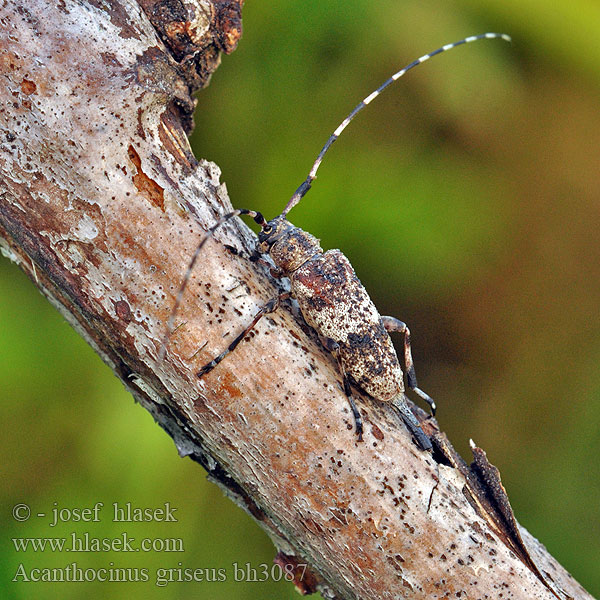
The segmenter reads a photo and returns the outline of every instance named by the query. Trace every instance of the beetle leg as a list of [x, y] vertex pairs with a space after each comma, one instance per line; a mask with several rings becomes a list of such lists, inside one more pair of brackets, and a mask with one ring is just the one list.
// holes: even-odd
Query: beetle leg
[[404, 395], [400, 393], [392, 402], [392, 404], [399, 414], [412, 435], [418, 446], [425, 451], [432, 449], [432, 444], [429, 438], [422, 429], [420, 424], [408, 406]]
[[407, 380], [407, 387], [412, 390], [427, 403], [431, 407], [432, 415], [435, 415], [436, 409], [435, 401], [427, 394], [417, 386], [417, 382], [411, 349], [410, 335], [410, 331], [405, 323], [393, 317], [387, 316], [381, 316], [381, 321], [386, 331], [391, 332], [399, 333], [404, 335], [404, 360], [405, 372]]
[[321, 342], [325, 348], [333, 354], [337, 361], [339, 370], [342, 375], [344, 392], [350, 404], [352, 412], [354, 416], [358, 441], [362, 441], [363, 425], [361, 415], [352, 397], [351, 388], [349, 377], [344, 368], [343, 363], [339, 349], [339, 344], [330, 338], [321, 337]]
[[269, 268], [270, 274], [275, 278], [280, 278], [284, 277], [284, 273], [281, 269], [276, 267], [270, 262], [263, 258], [258, 251], [256, 251], [250, 255], [249, 259], [251, 262], [260, 264]]
[[197, 376], [201, 377], [217, 366], [229, 353], [233, 351], [255, 326], [261, 318], [267, 314], [274, 312], [279, 306], [282, 300], [289, 298], [290, 294], [289, 292], [285, 292], [267, 302], [256, 314], [249, 326], [244, 329], [230, 344], [228, 348], [204, 366], [198, 371]]

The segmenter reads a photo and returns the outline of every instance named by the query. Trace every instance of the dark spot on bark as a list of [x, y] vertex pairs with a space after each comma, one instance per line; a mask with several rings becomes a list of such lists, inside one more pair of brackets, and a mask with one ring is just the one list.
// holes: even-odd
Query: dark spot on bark
[[372, 433], [375, 438], [380, 441], [384, 440], [384, 435], [382, 431], [373, 422], [372, 427]]
[[37, 89], [36, 83], [27, 79], [23, 79], [22, 83], [21, 84], [21, 90], [24, 94], [29, 95], [36, 93]]
[[122, 67], [122, 63], [120, 62], [115, 54], [111, 52], [101, 52], [99, 56], [104, 64], [108, 66], [113, 66], [117, 68]]
[[127, 323], [131, 321], [132, 317], [131, 316], [131, 310], [129, 304], [124, 300], [120, 300], [115, 303], [115, 311], [118, 317]]

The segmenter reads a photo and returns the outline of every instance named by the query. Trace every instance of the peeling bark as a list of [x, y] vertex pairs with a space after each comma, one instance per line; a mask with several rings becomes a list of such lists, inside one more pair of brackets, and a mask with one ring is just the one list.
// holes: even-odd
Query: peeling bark
[[591, 598], [522, 527], [519, 532], [538, 572], [507, 540], [503, 518], [489, 519], [487, 504], [477, 498], [501, 489], [492, 467], [477, 452], [480, 477], [457, 457], [432, 420], [424, 424], [437, 446], [433, 455], [418, 451], [390, 408], [363, 397], [360, 403], [365, 422], [365, 442], [356, 443], [352, 419], [333, 358], [323, 351], [291, 303], [261, 322], [254, 334], [212, 372], [199, 381], [194, 372], [227, 344], [233, 329], [236, 333], [278, 289], [261, 266], [246, 260], [252, 245], [250, 231], [237, 219], [224, 226], [207, 245], [184, 299], [164, 363], [156, 359], [172, 303], [190, 258], [204, 230], [232, 208], [215, 164], [193, 158], [186, 136], [192, 125], [193, 91], [205, 84], [219, 61], [219, 51], [232, 51], [239, 37], [241, 1], [182, 1], [44, 2], [7, 2], [0, 8], [1, 154], [0, 249], [17, 262], [174, 440], [180, 453], [200, 462], [217, 484], [264, 527], [278, 547], [278, 564], [310, 564], [310, 573], [296, 583], [305, 593], [319, 589], [326, 598]]

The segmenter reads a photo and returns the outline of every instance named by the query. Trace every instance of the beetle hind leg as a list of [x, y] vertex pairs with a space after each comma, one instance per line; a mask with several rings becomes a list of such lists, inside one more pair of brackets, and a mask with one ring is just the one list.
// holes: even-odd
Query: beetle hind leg
[[410, 331], [407, 325], [398, 319], [388, 316], [382, 316], [381, 321], [387, 332], [399, 333], [404, 335], [404, 364], [407, 383], [407, 387], [413, 391], [431, 407], [432, 415], [435, 415], [436, 409], [435, 401], [426, 393], [418, 387], [411, 349]]

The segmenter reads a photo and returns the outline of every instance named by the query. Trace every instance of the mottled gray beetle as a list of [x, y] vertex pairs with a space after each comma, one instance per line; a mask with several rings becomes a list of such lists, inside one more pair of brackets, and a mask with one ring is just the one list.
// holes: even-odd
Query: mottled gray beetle
[[203, 376], [219, 364], [246, 336], [263, 316], [277, 309], [282, 300], [292, 297], [297, 301], [306, 323], [316, 331], [325, 347], [335, 356], [343, 379], [344, 390], [354, 414], [358, 439], [362, 441], [363, 421], [351, 395], [351, 384], [355, 385], [378, 401], [391, 403], [398, 412], [420, 448], [427, 451], [432, 448], [431, 442], [408, 406], [404, 394], [403, 372], [388, 332], [396, 332], [404, 335], [404, 370], [407, 380], [407, 387], [415, 392], [435, 410], [435, 403], [427, 394], [418, 388], [411, 352], [410, 333], [406, 324], [393, 317], [380, 316], [375, 306], [356, 275], [350, 263], [340, 250], [323, 251], [315, 237], [291, 224], [286, 218], [289, 211], [298, 204], [310, 188], [325, 153], [354, 117], [386, 88], [412, 68], [434, 56], [460, 45], [483, 39], [500, 38], [510, 42], [510, 38], [507, 34], [485, 33], [446, 45], [414, 61], [393, 75], [355, 107], [329, 138], [319, 154], [308, 176], [295, 192], [280, 215], [267, 222], [260, 212], [244, 209], [238, 209], [224, 216], [211, 228], [196, 249], [177, 295], [160, 352], [160, 358], [164, 355], [166, 344], [173, 329], [175, 317], [193, 268], [203, 246], [218, 227], [235, 216], [250, 215], [261, 228], [257, 253], [250, 259], [267, 263], [259, 254], [268, 254], [277, 267], [270, 272], [276, 277], [288, 277], [292, 289], [266, 303], [258, 312], [250, 324], [230, 344], [227, 349], [200, 369], [198, 376]]

